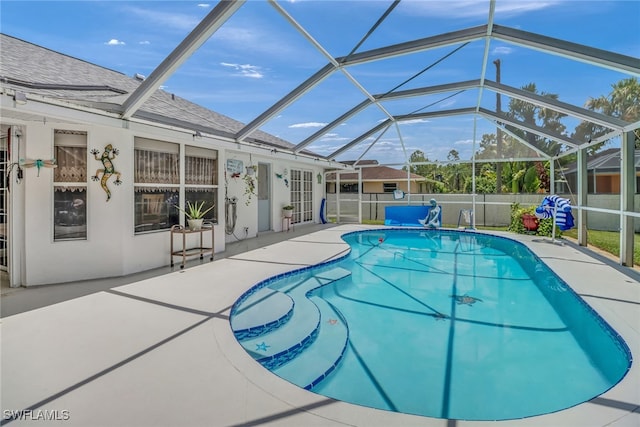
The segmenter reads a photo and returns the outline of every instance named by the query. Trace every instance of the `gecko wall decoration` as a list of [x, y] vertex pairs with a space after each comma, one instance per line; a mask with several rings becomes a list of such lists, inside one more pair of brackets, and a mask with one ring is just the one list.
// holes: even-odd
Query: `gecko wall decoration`
[[[111, 144], [106, 145], [103, 153], [99, 156], [100, 151], [97, 148], [90, 151], [94, 155], [96, 160], [101, 161], [104, 167], [103, 169], [98, 169], [95, 175], [90, 178], [94, 181], [100, 180], [101, 187], [107, 194], [107, 202], [111, 199], [111, 192], [106, 184], [112, 175], [116, 175], [115, 185], [119, 185], [123, 183], [120, 179], [121, 173], [116, 171], [112, 161], [119, 153], [117, 149], [113, 148]], [[100, 179], [100, 174], [102, 174], [102, 178]]]

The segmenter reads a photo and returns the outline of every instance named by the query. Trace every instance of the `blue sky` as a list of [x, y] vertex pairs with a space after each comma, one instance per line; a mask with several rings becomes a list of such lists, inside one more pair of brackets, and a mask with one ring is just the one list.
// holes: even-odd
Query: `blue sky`
[[[327, 59], [265, 1], [248, 1], [162, 86], [165, 90], [243, 122], [249, 122], [327, 63]], [[1, 32], [130, 75], [149, 75], [213, 7], [217, 2], [167, 1], [1, 1]], [[636, 57], [640, 55], [640, 0], [614, 1], [497, 0], [494, 23]], [[533, 81], [541, 92], [558, 94], [560, 100], [582, 106], [588, 98], [609, 94], [612, 85], [628, 75], [509, 44], [493, 41], [491, 45], [487, 78], [495, 80], [494, 59], [501, 59], [501, 82], [518, 88]], [[445, 160], [450, 149], [456, 149], [463, 159], [471, 157], [473, 139], [496, 131], [493, 123], [470, 116], [457, 116], [411, 122], [390, 128], [383, 136], [375, 135], [338, 159], [355, 159], [378, 138], [365, 157], [385, 163], [403, 162], [404, 155], [420, 149], [432, 160]], [[351, 67], [346, 70], [371, 94], [384, 93], [428, 67], [425, 72], [399, 89], [406, 89], [480, 78], [485, 43], [477, 40], [455, 52], [452, 46]], [[485, 24], [489, 10], [489, 1], [423, 1], [402, 1], [376, 31], [359, 47], [360, 51]], [[347, 55], [393, 2], [389, 1], [296, 1], [277, 2], [332, 56]], [[261, 129], [296, 144], [366, 98], [341, 71], [335, 73], [266, 124]], [[329, 132], [307, 148], [325, 156], [385, 119], [385, 111], [373, 106]], [[448, 93], [385, 103], [383, 108], [392, 114], [476, 106], [480, 95], [476, 90], [455, 95]], [[483, 91], [481, 105], [487, 108], [495, 108], [495, 92]], [[567, 118], [565, 124], [569, 134], [578, 122]], [[504, 111], [509, 99], [502, 97]], [[450, 53], [447, 59], [432, 65]]]

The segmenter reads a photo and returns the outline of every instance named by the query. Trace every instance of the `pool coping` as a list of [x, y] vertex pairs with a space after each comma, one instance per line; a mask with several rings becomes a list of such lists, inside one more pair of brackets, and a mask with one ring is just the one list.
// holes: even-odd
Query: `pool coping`
[[[258, 364], [235, 339], [227, 320], [232, 304], [246, 291], [268, 276], [284, 273], [344, 256], [349, 247], [340, 237], [348, 232], [389, 228], [354, 224], [337, 226], [186, 270], [148, 279], [99, 293], [2, 319], [2, 369], [3, 409], [48, 408], [70, 410], [72, 415], [63, 425], [252, 425], [273, 423], [278, 425], [447, 426], [571, 426], [640, 425], [640, 373], [637, 358], [640, 351], [640, 291], [639, 282], [568, 244], [560, 245], [538, 237], [507, 233], [476, 231], [506, 237], [523, 243], [545, 262], [622, 336], [636, 359], [625, 377], [616, 386], [591, 401], [555, 413], [509, 421], [477, 421], [447, 420], [389, 412], [333, 400], [302, 389], [278, 377]], [[49, 392], [28, 386], [36, 381]], [[18, 419], [10, 425], [28, 424], [28, 420]], [[42, 336], [34, 343], [33, 334], [42, 330]], [[64, 338], [65, 346], [53, 345]]]

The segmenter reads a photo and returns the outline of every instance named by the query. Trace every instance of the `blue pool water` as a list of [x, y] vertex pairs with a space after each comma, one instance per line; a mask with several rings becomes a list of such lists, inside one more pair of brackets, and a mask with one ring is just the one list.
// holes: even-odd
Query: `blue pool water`
[[239, 299], [232, 309], [231, 324], [240, 343], [259, 362], [284, 379], [319, 394], [360, 405], [431, 417], [474, 420], [502, 420], [532, 416], [565, 409], [600, 395], [621, 380], [631, 365], [631, 353], [616, 332], [525, 246], [509, 239], [466, 231], [389, 229], [352, 233], [343, 236], [352, 249], [346, 258], [273, 278], [258, 284]]

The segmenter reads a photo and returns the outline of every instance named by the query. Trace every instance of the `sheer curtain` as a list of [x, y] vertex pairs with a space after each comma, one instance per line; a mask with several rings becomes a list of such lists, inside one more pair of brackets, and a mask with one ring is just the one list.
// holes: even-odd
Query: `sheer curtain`
[[60, 146], [56, 146], [56, 160], [58, 167], [54, 169], [54, 182], [87, 182], [87, 169], [86, 165], [87, 151], [86, 147]]
[[164, 184], [179, 184], [179, 154], [137, 149], [135, 151], [135, 175], [134, 179], [136, 183], [143, 183], [147, 184], [151, 183]]
[[185, 183], [189, 185], [213, 185], [216, 174], [216, 159], [190, 156], [185, 156]]

